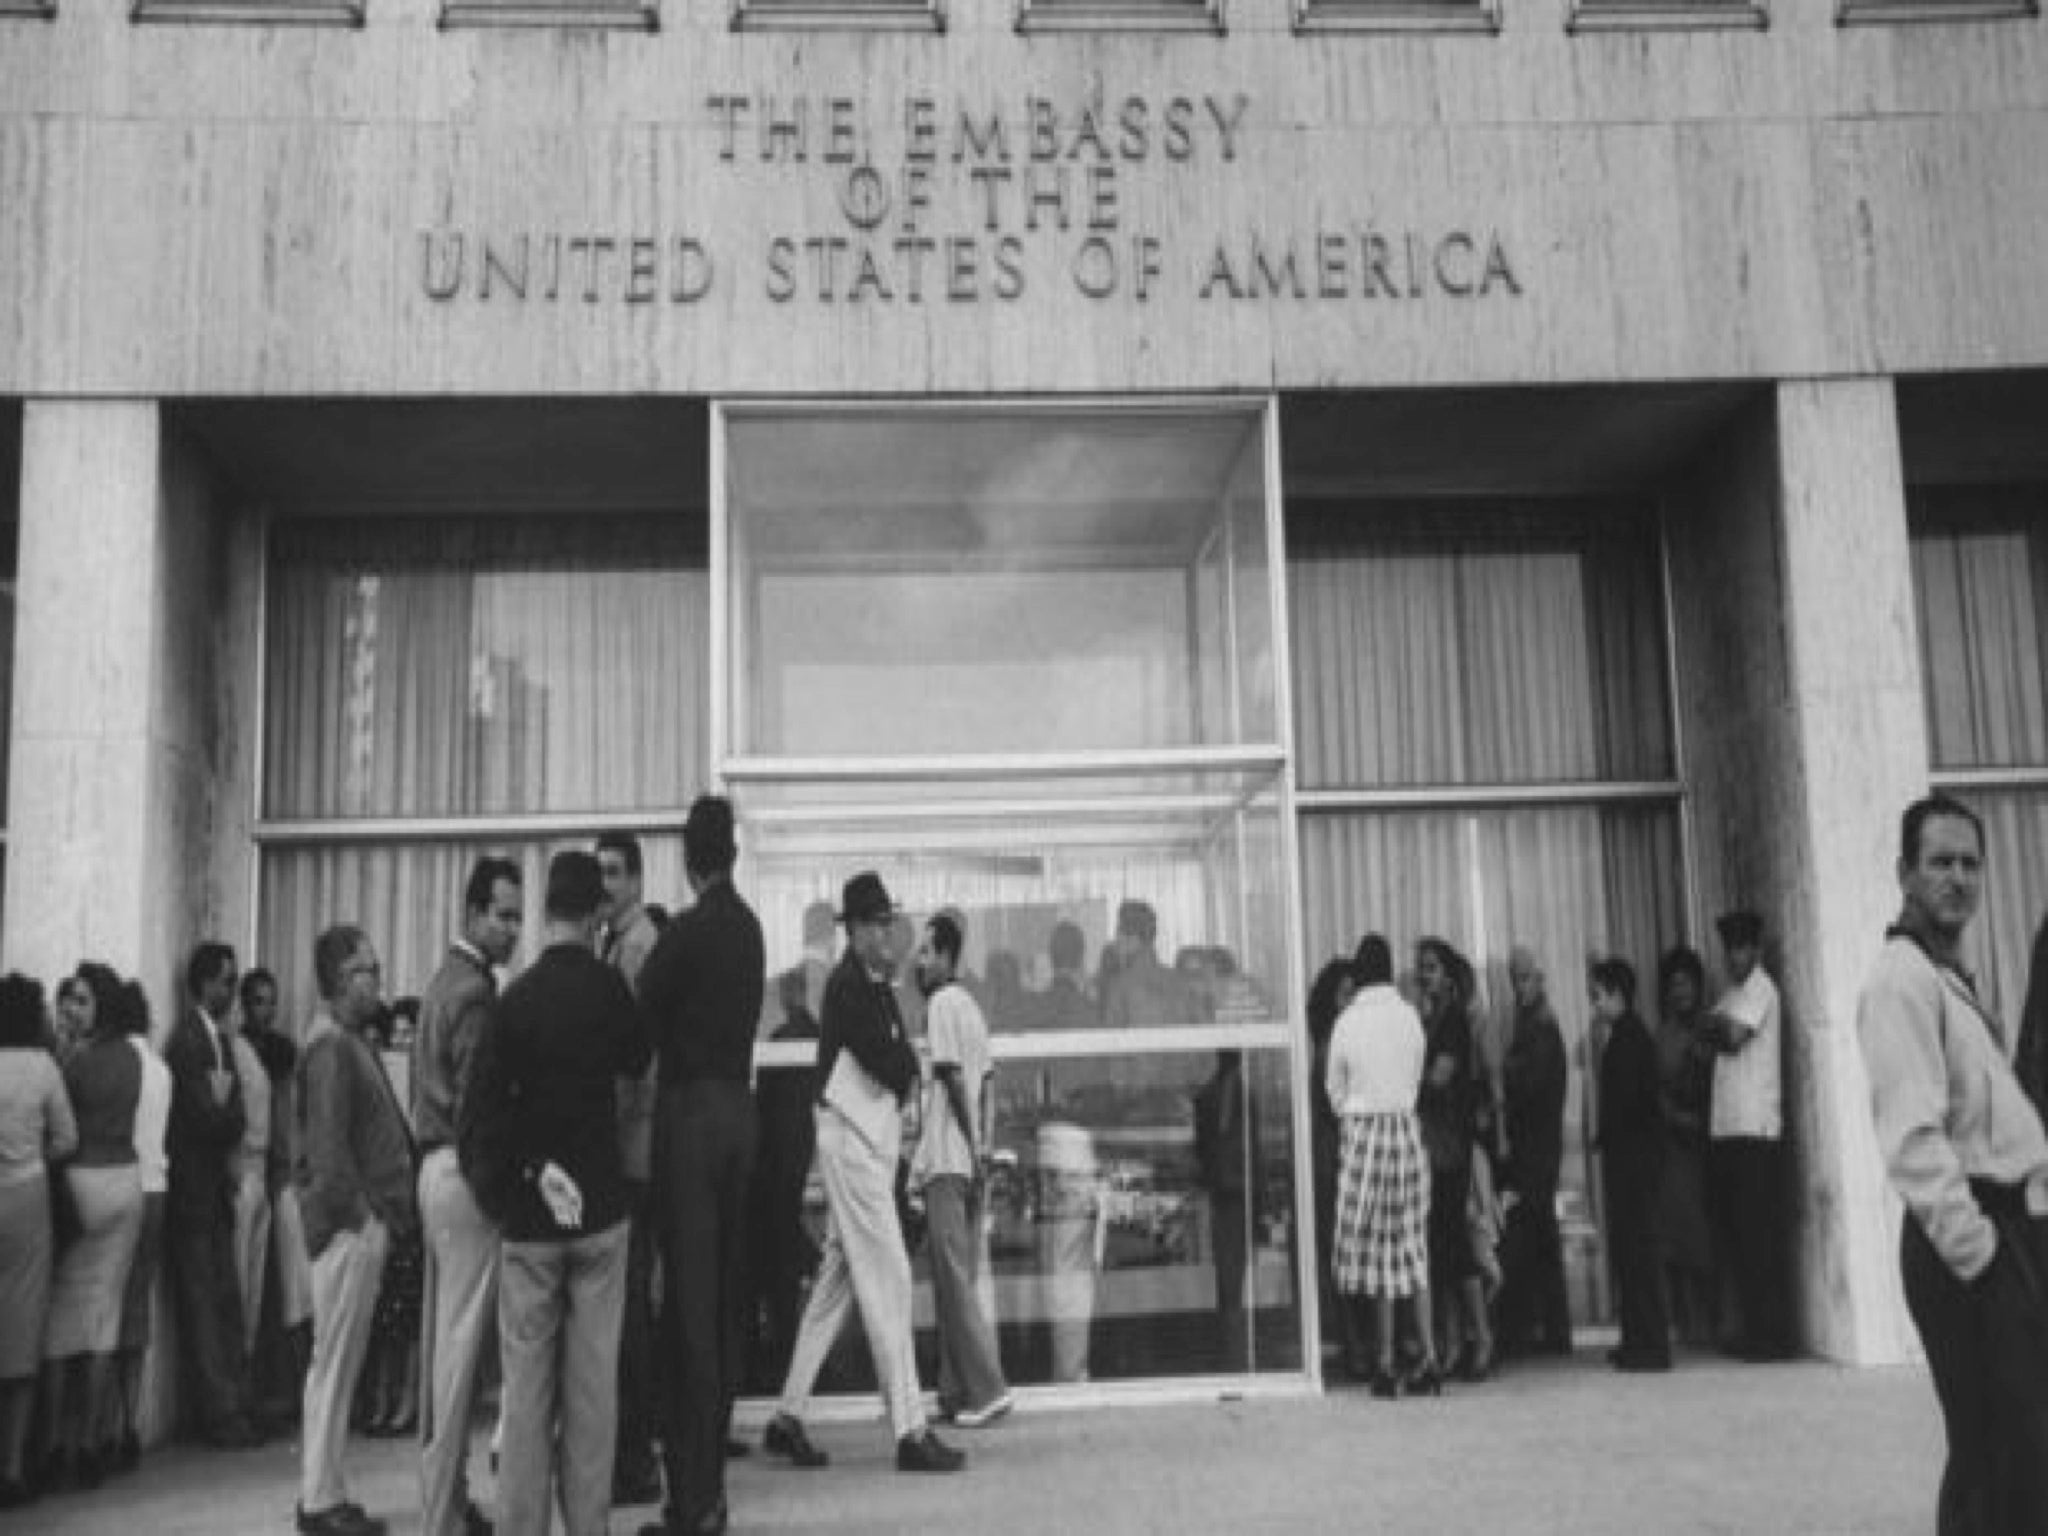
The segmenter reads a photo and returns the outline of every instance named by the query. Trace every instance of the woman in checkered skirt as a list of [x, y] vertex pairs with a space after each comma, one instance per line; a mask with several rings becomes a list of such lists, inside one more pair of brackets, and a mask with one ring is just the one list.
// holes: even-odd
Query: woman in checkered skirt
[[[1374, 933], [1360, 941], [1354, 963], [1359, 991], [1336, 1024], [1329, 1050], [1326, 1085], [1342, 1127], [1342, 1163], [1334, 1225], [1333, 1260], [1335, 1283], [1345, 1305], [1360, 1305], [1369, 1297], [1376, 1313], [1373, 1395], [1390, 1398], [1402, 1391], [1433, 1395], [1441, 1388], [1441, 1373], [1435, 1352], [1428, 1283], [1429, 1172], [1414, 1111], [1424, 1066], [1425, 1038], [1418, 1015], [1393, 987], [1391, 951], [1384, 938]], [[1394, 1371], [1394, 1302], [1412, 1298], [1412, 1321], [1421, 1359], [1404, 1383]]]

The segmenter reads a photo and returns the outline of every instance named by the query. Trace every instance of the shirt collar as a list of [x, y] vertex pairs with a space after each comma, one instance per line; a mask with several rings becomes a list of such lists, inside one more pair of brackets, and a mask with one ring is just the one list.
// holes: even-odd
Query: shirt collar
[[1946, 970], [1960, 980], [1974, 997], [1976, 990], [1975, 977], [1952, 955], [1945, 955], [1943, 943], [1915, 913], [1906, 909], [1886, 931], [1886, 939], [1900, 938], [1914, 944], [1939, 969]]

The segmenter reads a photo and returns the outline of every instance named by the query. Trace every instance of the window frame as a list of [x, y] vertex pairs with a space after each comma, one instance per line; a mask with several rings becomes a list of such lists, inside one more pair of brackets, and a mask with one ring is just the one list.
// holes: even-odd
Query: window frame
[[1836, 26], [1955, 23], [1959, 22], [2027, 19], [2040, 16], [2040, 0], [1838, 0], [1835, 22]]
[[1764, 30], [1771, 26], [1767, 0], [1573, 0], [1566, 30], [1571, 33], [1648, 30]]
[[332, 26], [358, 28], [365, 26], [367, 0], [134, 0], [131, 20], [138, 23]]
[[1195, 32], [1223, 35], [1228, 31], [1224, 0], [1017, 0], [1016, 30], [1022, 34], [1068, 32], [1128, 31]]
[[1398, 32], [1498, 34], [1503, 26], [1501, 0], [1293, 0], [1292, 28], [1297, 33], [1383, 33]]
[[919, 31], [945, 32], [947, 23], [945, 0], [732, 0], [730, 28], [734, 32], [788, 30]]
[[599, 28], [656, 32], [660, 29], [659, 0], [442, 0], [438, 24], [443, 30], [497, 27], [560, 28]]

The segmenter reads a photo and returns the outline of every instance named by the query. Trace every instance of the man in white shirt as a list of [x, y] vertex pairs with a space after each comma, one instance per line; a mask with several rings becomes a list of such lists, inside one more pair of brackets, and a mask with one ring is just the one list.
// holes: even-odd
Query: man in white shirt
[[963, 932], [953, 915], [944, 912], [928, 921], [916, 959], [918, 980], [928, 1000], [926, 1018], [931, 1074], [926, 1082], [922, 1134], [911, 1167], [911, 1186], [923, 1190], [940, 1359], [939, 1400], [941, 1415], [968, 1429], [984, 1426], [1008, 1412], [1013, 1402], [1000, 1365], [994, 1329], [977, 1296], [984, 1186], [981, 1161], [987, 1150], [992, 1069], [986, 1022], [972, 995], [959, 979]]
[[1982, 895], [1983, 833], [1975, 813], [1955, 800], [1933, 795], [1909, 807], [1902, 821], [1898, 876], [1904, 903], [1859, 998], [1858, 1030], [1869, 1070], [1875, 1128], [1890, 1180], [1906, 1206], [1899, 1253], [1903, 1291], [1927, 1358], [1947, 1434], [1948, 1458], [1940, 1489], [1938, 1527], [1942, 1532], [2048, 1531], [2048, 1366], [2044, 1366], [2044, 1255], [2048, 1234], [2048, 1138], [2006, 1059], [2005, 1032], [1977, 1000], [1973, 981], [1960, 965], [1961, 939]]
[[1708, 1033], [1718, 1049], [1712, 1092], [1708, 1162], [1709, 1197], [1725, 1253], [1729, 1256], [1741, 1309], [1741, 1329], [1729, 1352], [1749, 1361], [1783, 1360], [1794, 1353], [1785, 1261], [1785, 1172], [1782, 1154], [1782, 1011], [1778, 990], [1761, 964], [1763, 924], [1756, 912], [1736, 909], [1720, 916], [1716, 926], [1724, 948], [1729, 985], [1712, 1009]]

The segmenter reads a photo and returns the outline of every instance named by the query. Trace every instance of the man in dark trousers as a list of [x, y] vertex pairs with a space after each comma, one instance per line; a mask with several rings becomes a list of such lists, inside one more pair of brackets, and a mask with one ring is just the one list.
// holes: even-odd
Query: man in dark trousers
[[[801, 1310], [803, 1281], [815, 1268], [819, 1250], [804, 1224], [803, 1206], [815, 1145], [815, 1111], [818, 1089], [814, 1057], [799, 1064], [764, 1065], [756, 1078], [758, 1130], [753, 1207], [755, 1217], [752, 1282], [758, 1303], [756, 1360], [761, 1379], [779, 1383], [787, 1370]], [[785, 1018], [770, 1037], [774, 1041], [816, 1044], [821, 1030], [808, 1006], [805, 968], [801, 963], [783, 972], [777, 983]]]
[[[655, 1424], [655, 1353], [650, 1312], [655, 1240], [651, 1193], [652, 1124], [657, 1087], [652, 1069], [640, 1079], [621, 1081], [618, 1091], [619, 1137], [631, 1208], [626, 1302], [620, 1349], [618, 1430], [612, 1501], [619, 1506], [651, 1504], [661, 1497], [661, 1478], [653, 1447]], [[661, 932], [644, 902], [644, 857], [638, 838], [629, 832], [613, 831], [601, 834], [594, 845], [605, 888], [599, 953], [637, 993], [638, 977]]]
[[659, 1058], [653, 1156], [654, 1199], [663, 1260], [663, 1453], [668, 1485], [663, 1518], [647, 1532], [715, 1536], [727, 1526], [724, 1467], [731, 1413], [745, 1359], [748, 1243], [747, 1209], [757, 1130], [749, 1077], [765, 982], [765, 947], [759, 921], [731, 883], [736, 847], [731, 806], [723, 797], [701, 796], [693, 803], [684, 827], [686, 871], [696, 902], [666, 928], [639, 974], [640, 1005]]
[[2048, 1185], [2048, 1136], [2008, 1062], [2003, 1026], [1980, 1002], [1962, 962], [1962, 939], [1982, 896], [1984, 843], [1982, 824], [1961, 802], [1934, 795], [1915, 802], [1903, 816], [1897, 872], [1903, 902], [1859, 998], [1857, 1025], [1870, 1079], [1876, 1135], [1891, 1183], [1905, 1206], [1900, 1249], [1901, 1280], [1945, 1423], [1948, 1458], [1938, 1497], [1938, 1530], [1944, 1535], [2048, 1531]]
[[261, 1441], [248, 1413], [243, 1321], [234, 1261], [234, 1161], [246, 1127], [244, 1104], [225, 1028], [236, 997], [238, 970], [234, 951], [224, 943], [208, 942], [197, 945], [187, 966], [186, 981], [191, 1003], [170, 1034], [163, 1054], [174, 1086], [165, 1142], [169, 1161], [165, 1232], [177, 1317], [198, 1430], [207, 1443], [221, 1448], [246, 1448]]
[[558, 1501], [565, 1536], [605, 1536], [609, 1523], [617, 1409], [616, 1376], [628, 1248], [627, 1192], [617, 1137], [616, 1080], [642, 1073], [651, 1057], [646, 1033], [627, 984], [594, 953], [603, 891], [597, 858], [578, 850], [556, 854], [550, 863], [544, 901], [545, 949], [500, 998], [473, 1059], [470, 1082], [459, 1106], [459, 1162], [481, 1209], [500, 1226], [502, 1241], [498, 1318], [504, 1381], [498, 1532], [503, 1536], [548, 1536]]
[[1517, 944], [1510, 953], [1508, 972], [1516, 1007], [1503, 1065], [1503, 1112], [1506, 1182], [1515, 1194], [1503, 1238], [1504, 1289], [1499, 1300], [1499, 1336], [1502, 1348], [1509, 1353], [1532, 1346], [1545, 1353], [1568, 1355], [1572, 1346], [1556, 1200], [1563, 1153], [1563, 1126], [1568, 1084], [1568, 1061], [1562, 1031], [1547, 996], [1544, 974], [1533, 951]]

